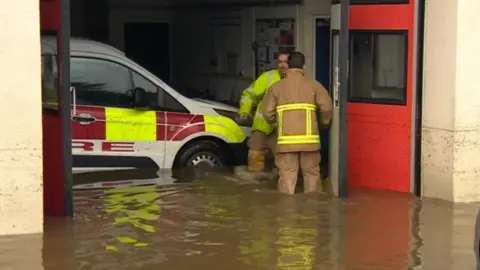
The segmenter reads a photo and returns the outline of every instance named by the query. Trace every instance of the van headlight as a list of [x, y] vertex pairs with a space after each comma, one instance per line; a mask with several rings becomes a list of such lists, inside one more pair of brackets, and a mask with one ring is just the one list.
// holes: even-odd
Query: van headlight
[[225, 110], [219, 109], [214, 109], [214, 111], [218, 113], [220, 115], [231, 119], [235, 122], [240, 126], [245, 127], [251, 127], [253, 122], [254, 121], [250, 118], [244, 121], [240, 121], [240, 119], [238, 119], [238, 116], [236, 112], [232, 111]]

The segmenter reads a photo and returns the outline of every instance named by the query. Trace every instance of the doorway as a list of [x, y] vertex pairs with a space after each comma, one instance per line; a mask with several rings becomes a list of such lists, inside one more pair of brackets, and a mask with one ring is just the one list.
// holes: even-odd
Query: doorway
[[137, 62], [137, 63], [145, 68], [164, 81], [167, 82], [171, 79], [170, 68], [170, 25], [167, 23], [124, 23], [124, 48], [126, 56]]
[[[315, 18], [315, 41], [314, 45], [315, 57], [314, 63], [315, 67], [315, 79], [319, 82], [330, 92], [330, 45], [331, 45], [330, 22], [329, 18]], [[321, 152], [322, 156], [321, 165], [321, 173], [324, 178], [328, 176], [329, 152], [328, 148], [329, 144], [329, 129], [320, 129], [321, 141]]]

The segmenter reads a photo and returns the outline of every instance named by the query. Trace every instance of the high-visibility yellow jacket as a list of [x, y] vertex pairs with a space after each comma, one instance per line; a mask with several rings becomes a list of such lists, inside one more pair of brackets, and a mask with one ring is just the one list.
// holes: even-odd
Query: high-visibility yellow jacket
[[250, 86], [250, 87], [243, 91], [241, 95], [239, 114], [250, 114], [253, 106], [257, 104], [257, 108], [253, 120], [252, 131], [259, 131], [268, 135], [273, 132], [274, 126], [270, 124], [264, 119], [262, 111], [263, 103], [262, 99], [267, 92], [271, 85], [277, 82], [281, 79], [280, 72], [276, 69], [262, 73]]

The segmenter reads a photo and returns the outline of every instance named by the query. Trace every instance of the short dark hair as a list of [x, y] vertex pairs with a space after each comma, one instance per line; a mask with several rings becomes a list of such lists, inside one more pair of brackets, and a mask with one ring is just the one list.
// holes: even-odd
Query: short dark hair
[[289, 54], [288, 61], [288, 65], [290, 69], [301, 69], [304, 67], [305, 63], [305, 55], [299, 52], [291, 52], [293, 53]]
[[283, 47], [279, 48], [278, 56], [279, 55], [288, 55], [292, 52], [290, 48], [286, 48]]

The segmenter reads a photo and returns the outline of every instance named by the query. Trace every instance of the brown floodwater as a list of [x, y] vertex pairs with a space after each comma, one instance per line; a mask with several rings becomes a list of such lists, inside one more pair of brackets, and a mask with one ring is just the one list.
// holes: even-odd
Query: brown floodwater
[[[46, 218], [44, 237], [34, 236], [0, 239], [0, 269], [93, 270], [140, 269], [147, 270], [168, 269], [231, 270], [264, 269], [388, 270], [393, 269], [460, 270], [475, 269], [476, 264], [473, 249], [473, 235], [477, 204], [454, 204], [433, 200], [418, 200], [407, 194], [363, 189], [351, 189], [349, 199], [341, 200], [326, 194], [300, 194], [288, 196], [275, 193], [272, 183], [253, 183], [216, 175], [176, 182], [164, 173], [156, 175], [130, 173], [126, 172], [92, 174], [76, 178], [74, 196], [75, 215], [73, 219]], [[42, 253], [36, 257], [28, 254], [41, 249]], [[34, 244], [34, 239], [43, 241], [41, 245]]]

